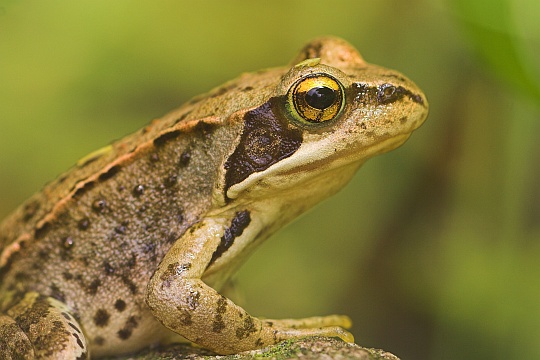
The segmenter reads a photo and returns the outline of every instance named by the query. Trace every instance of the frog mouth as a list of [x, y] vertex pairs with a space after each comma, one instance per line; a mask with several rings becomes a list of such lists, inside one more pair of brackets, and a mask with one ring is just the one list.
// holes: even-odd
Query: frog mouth
[[373, 157], [390, 151], [402, 145], [410, 137], [411, 132], [390, 136], [360, 148], [356, 147], [352, 144], [340, 149], [335, 148], [333, 154], [311, 162], [307, 162], [303, 165], [291, 168], [279, 173], [286, 176], [301, 173], [324, 173], [338, 169], [351, 166], [357, 167], [361, 166], [364, 162]]
[[355, 143], [343, 144], [339, 147], [333, 146], [327, 146], [319, 158], [312, 158], [315, 151], [321, 152], [320, 144], [302, 145], [292, 156], [277, 163], [265, 170], [253, 173], [241, 183], [231, 186], [226, 193], [229, 200], [237, 198], [241, 192], [258, 185], [264, 188], [279, 188], [283, 189], [296, 187], [303, 183], [307, 183], [318, 178], [324, 182], [328, 179], [328, 188], [333, 190], [327, 191], [328, 195], [335, 192], [345, 184], [365, 161], [374, 156], [393, 150], [405, 142], [410, 137], [410, 132], [393, 135], [389, 135], [363, 146], [355, 146]]

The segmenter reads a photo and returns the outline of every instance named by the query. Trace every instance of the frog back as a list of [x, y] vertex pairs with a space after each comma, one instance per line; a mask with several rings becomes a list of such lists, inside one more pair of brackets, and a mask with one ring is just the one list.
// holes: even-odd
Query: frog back
[[281, 70], [244, 75], [203, 96], [195, 98], [183, 106], [135, 133], [82, 159], [74, 168], [61, 176], [27, 201], [0, 225], [0, 293], [34, 291], [56, 298], [74, 309], [92, 308], [92, 304], [96, 299], [108, 297], [112, 289], [123, 298], [135, 297], [142, 304], [146, 283], [172, 243], [216, 205], [214, 195], [226, 158], [233, 152], [242, 129], [242, 114], [268, 97]]

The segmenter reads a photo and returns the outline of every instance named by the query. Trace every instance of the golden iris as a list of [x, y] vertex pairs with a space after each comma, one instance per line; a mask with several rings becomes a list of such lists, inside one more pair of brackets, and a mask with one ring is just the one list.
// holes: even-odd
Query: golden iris
[[306, 122], [316, 124], [320, 124], [335, 119], [340, 112], [343, 106], [343, 89], [341, 84], [334, 78], [325, 74], [311, 74], [297, 81], [290, 89], [288, 93], [289, 106], [292, 102], [293, 107], [289, 107], [295, 116]]

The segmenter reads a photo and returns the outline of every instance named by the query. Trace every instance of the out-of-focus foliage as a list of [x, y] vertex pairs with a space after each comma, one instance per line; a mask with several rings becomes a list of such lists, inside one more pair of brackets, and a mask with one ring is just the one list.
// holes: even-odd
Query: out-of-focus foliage
[[540, 102], [540, 36], [538, 15], [540, 14], [540, 2], [528, 0], [479, 0], [475, 1], [459, 0], [452, 0], [453, 6], [456, 15], [467, 37], [474, 49], [490, 67], [493, 71], [507, 82], [526, 92]]
[[352, 315], [357, 342], [364, 346], [380, 347], [409, 359], [540, 359], [540, 221], [540, 74], [540, 3], [536, 0], [482, 0], [286, 1], [258, 2], [237, 0], [193, 2], [174, 0], [143, 2], [120, 0], [44, 1], [0, 0], [0, 217], [8, 214], [14, 207], [85, 154], [140, 127], [190, 98], [246, 71], [286, 64], [307, 39], [326, 34], [341, 36], [357, 46], [368, 61], [402, 71], [424, 89], [430, 102], [431, 116], [401, 149], [367, 162], [347, 188], [272, 238], [245, 265], [236, 278], [244, 294], [244, 306], [253, 314], [271, 317], [296, 317], [339, 312]]

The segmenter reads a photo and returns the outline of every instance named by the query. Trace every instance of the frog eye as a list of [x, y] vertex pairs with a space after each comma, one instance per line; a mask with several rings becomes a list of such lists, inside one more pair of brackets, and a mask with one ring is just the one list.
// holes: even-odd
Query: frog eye
[[302, 123], [315, 124], [322, 124], [330, 121], [336, 118], [343, 107], [344, 102], [343, 89], [342, 85], [334, 78], [325, 74], [312, 74], [302, 78], [292, 85], [287, 95], [288, 108], [295, 119]]

